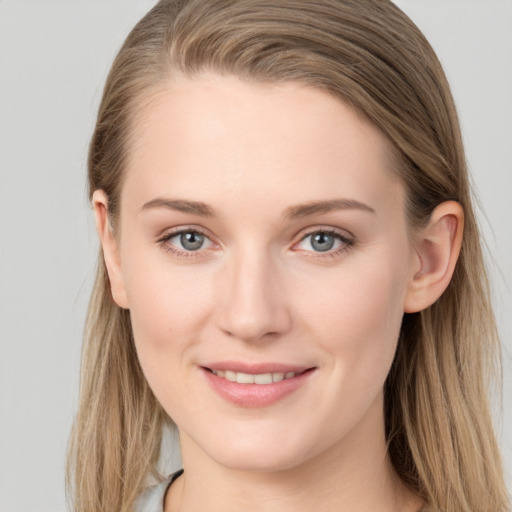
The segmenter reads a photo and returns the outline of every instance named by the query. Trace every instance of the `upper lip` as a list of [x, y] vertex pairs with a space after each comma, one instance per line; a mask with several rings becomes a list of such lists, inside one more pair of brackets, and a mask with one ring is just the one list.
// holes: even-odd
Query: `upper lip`
[[216, 371], [232, 371], [238, 373], [254, 374], [279, 373], [284, 373], [288, 372], [301, 373], [314, 367], [310, 366], [279, 363], [277, 362], [270, 362], [254, 363], [235, 361], [220, 361], [202, 365], [205, 368]]

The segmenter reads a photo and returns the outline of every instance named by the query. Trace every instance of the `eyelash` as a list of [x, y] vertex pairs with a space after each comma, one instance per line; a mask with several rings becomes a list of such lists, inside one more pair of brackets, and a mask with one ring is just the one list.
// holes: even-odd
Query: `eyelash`
[[[313, 253], [315, 256], [308, 254], [307, 257], [316, 258], [334, 258], [338, 257], [343, 253], [347, 251], [355, 245], [355, 239], [349, 237], [331, 228], [316, 228], [316, 229], [306, 232], [294, 246], [298, 245], [310, 236], [320, 234], [332, 236], [341, 242], [341, 246], [335, 250], [330, 250], [323, 253], [319, 251], [304, 251], [307, 253]], [[178, 249], [169, 243], [169, 240], [184, 233], [195, 233], [200, 235], [211, 241], [209, 236], [199, 228], [183, 228], [166, 234], [157, 240], [164, 250], [179, 258], [200, 258], [204, 256], [201, 250], [193, 251], [186, 251]]]
[[206, 233], [201, 230], [197, 228], [182, 228], [175, 231], [166, 234], [157, 241], [163, 248], [166, 251], [170, 253], [179, 258], [196, 258], [204, 256], [201, 250], [193, 251], [185, 251], [178, 249], [169, 243], [170, 240], [175, 237], [185, 233], [193, 233], [201, 235], [210, 240], [210, 237]]
[[317, 259], [320, 258], [335, 258], [339, 257], [355, 245], [355, 239], [347, 236], [331, 228], [316, 228], [316, 229], [306, 232], [294, 246], [298, 245], [309, 237], [316, 234], [329, 235], [341, 242], [341, 246], [334, 250], [329, 250], [324, 252], [316, 251], [305, 251], [308, 257]]

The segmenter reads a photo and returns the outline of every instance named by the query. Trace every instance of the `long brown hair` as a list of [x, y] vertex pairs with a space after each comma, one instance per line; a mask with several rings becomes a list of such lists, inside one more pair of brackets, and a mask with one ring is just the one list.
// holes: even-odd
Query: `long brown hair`
[[[413, 228], [426, 222], [434, 208], [444, 200], [456, 200], [464, 207], [465, 229], [461, 254], [448, 289], [435, 304], [420, 313], [405, 314], [395, 360], [385, 386], [385, 413], [389, 455], [399, 477], [437, 512], [506, 512], [508, 499], [490, 414], [488, 393], [500, 374], [499, 346], [482, 254], [479, 232], [474, 215], [458, 119], [447, 81], [436, 55], [418, 28], [389, 0], [161, 0], [132, 30], [117, 56], [106, 83], [89, 154], [89, 192], [102, 188], [109, 196], [109, 216], [114, 229], [133, 123], [153, 94], [164, 89], [176, 72], [192, 77], [206, 69], [252, 81], [271, 82], [297, 81], [323, 90], [353, 107], [382, 131], [396, 152], [394, 171], [400, 176], [407, 191], [408, 220]], [[143, 376], [134, 347], [129, 312], [118, 307], [112, 299], [103, 259], [100, 253], [97, 277], [90, 305], [85, 334], [79, 408], [71, 438], [68, 465], [68, 481], [76, 512], [128, 512], [151, 474], [158, 479], [157, 465], [164, 423], [170, 421], [154, 397]]]

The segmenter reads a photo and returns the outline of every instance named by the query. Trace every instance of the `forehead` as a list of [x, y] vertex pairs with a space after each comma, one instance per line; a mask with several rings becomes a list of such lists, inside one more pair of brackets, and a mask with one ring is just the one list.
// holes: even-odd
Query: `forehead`
[[333, 196], [344, 196], [378, 205], [391, 191], [401, 193], [401, 185], [389, 169], [392, 159], [387, 141], [380, 131], [344, 103], [324, 92], [298, 83], [266, 84], [243, 81], [235, 77], [207, 74], [193, 79], [181, 77], [169, 83], [168, 87], [160, 92], [141, 110], [133, 127], [123, 194], [124, 200], [135, 201], [141, 204], [158, 196], [186, 197], [205, 202], [218, 201], [225, 203], [228, 198], [236, 209], [237, 199], [246, 205], [253, 200], [259, 208], [266, 202], [273, 205], [323, 199]]

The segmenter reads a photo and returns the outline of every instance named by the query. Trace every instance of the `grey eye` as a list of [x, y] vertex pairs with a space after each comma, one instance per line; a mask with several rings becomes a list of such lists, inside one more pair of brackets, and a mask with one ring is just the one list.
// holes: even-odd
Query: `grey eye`
[[324, 252], [329, 250], [333, 248], [335, 243], [335, 238], [331, 234], [325, 233], [320, 232], [309, 236], [311, 236], [311, 246], [315, 251]]
[[184, 232], [179, 235], [180, 244], [185, 250], [190, 251], [195, 251], [199, 249], [203, 246], [205, 240], [205, 236], [197, 232], [191, 231], [187, 232]]
[[318, 231], [310, 233], [303, 238], [298, 245], [300, 249], [310, 252], [320, 253], [329, 251], [334, 252], [344, 246], [349, 247], [352, 243], [350, 240], [335, 232], [327, 231]]

